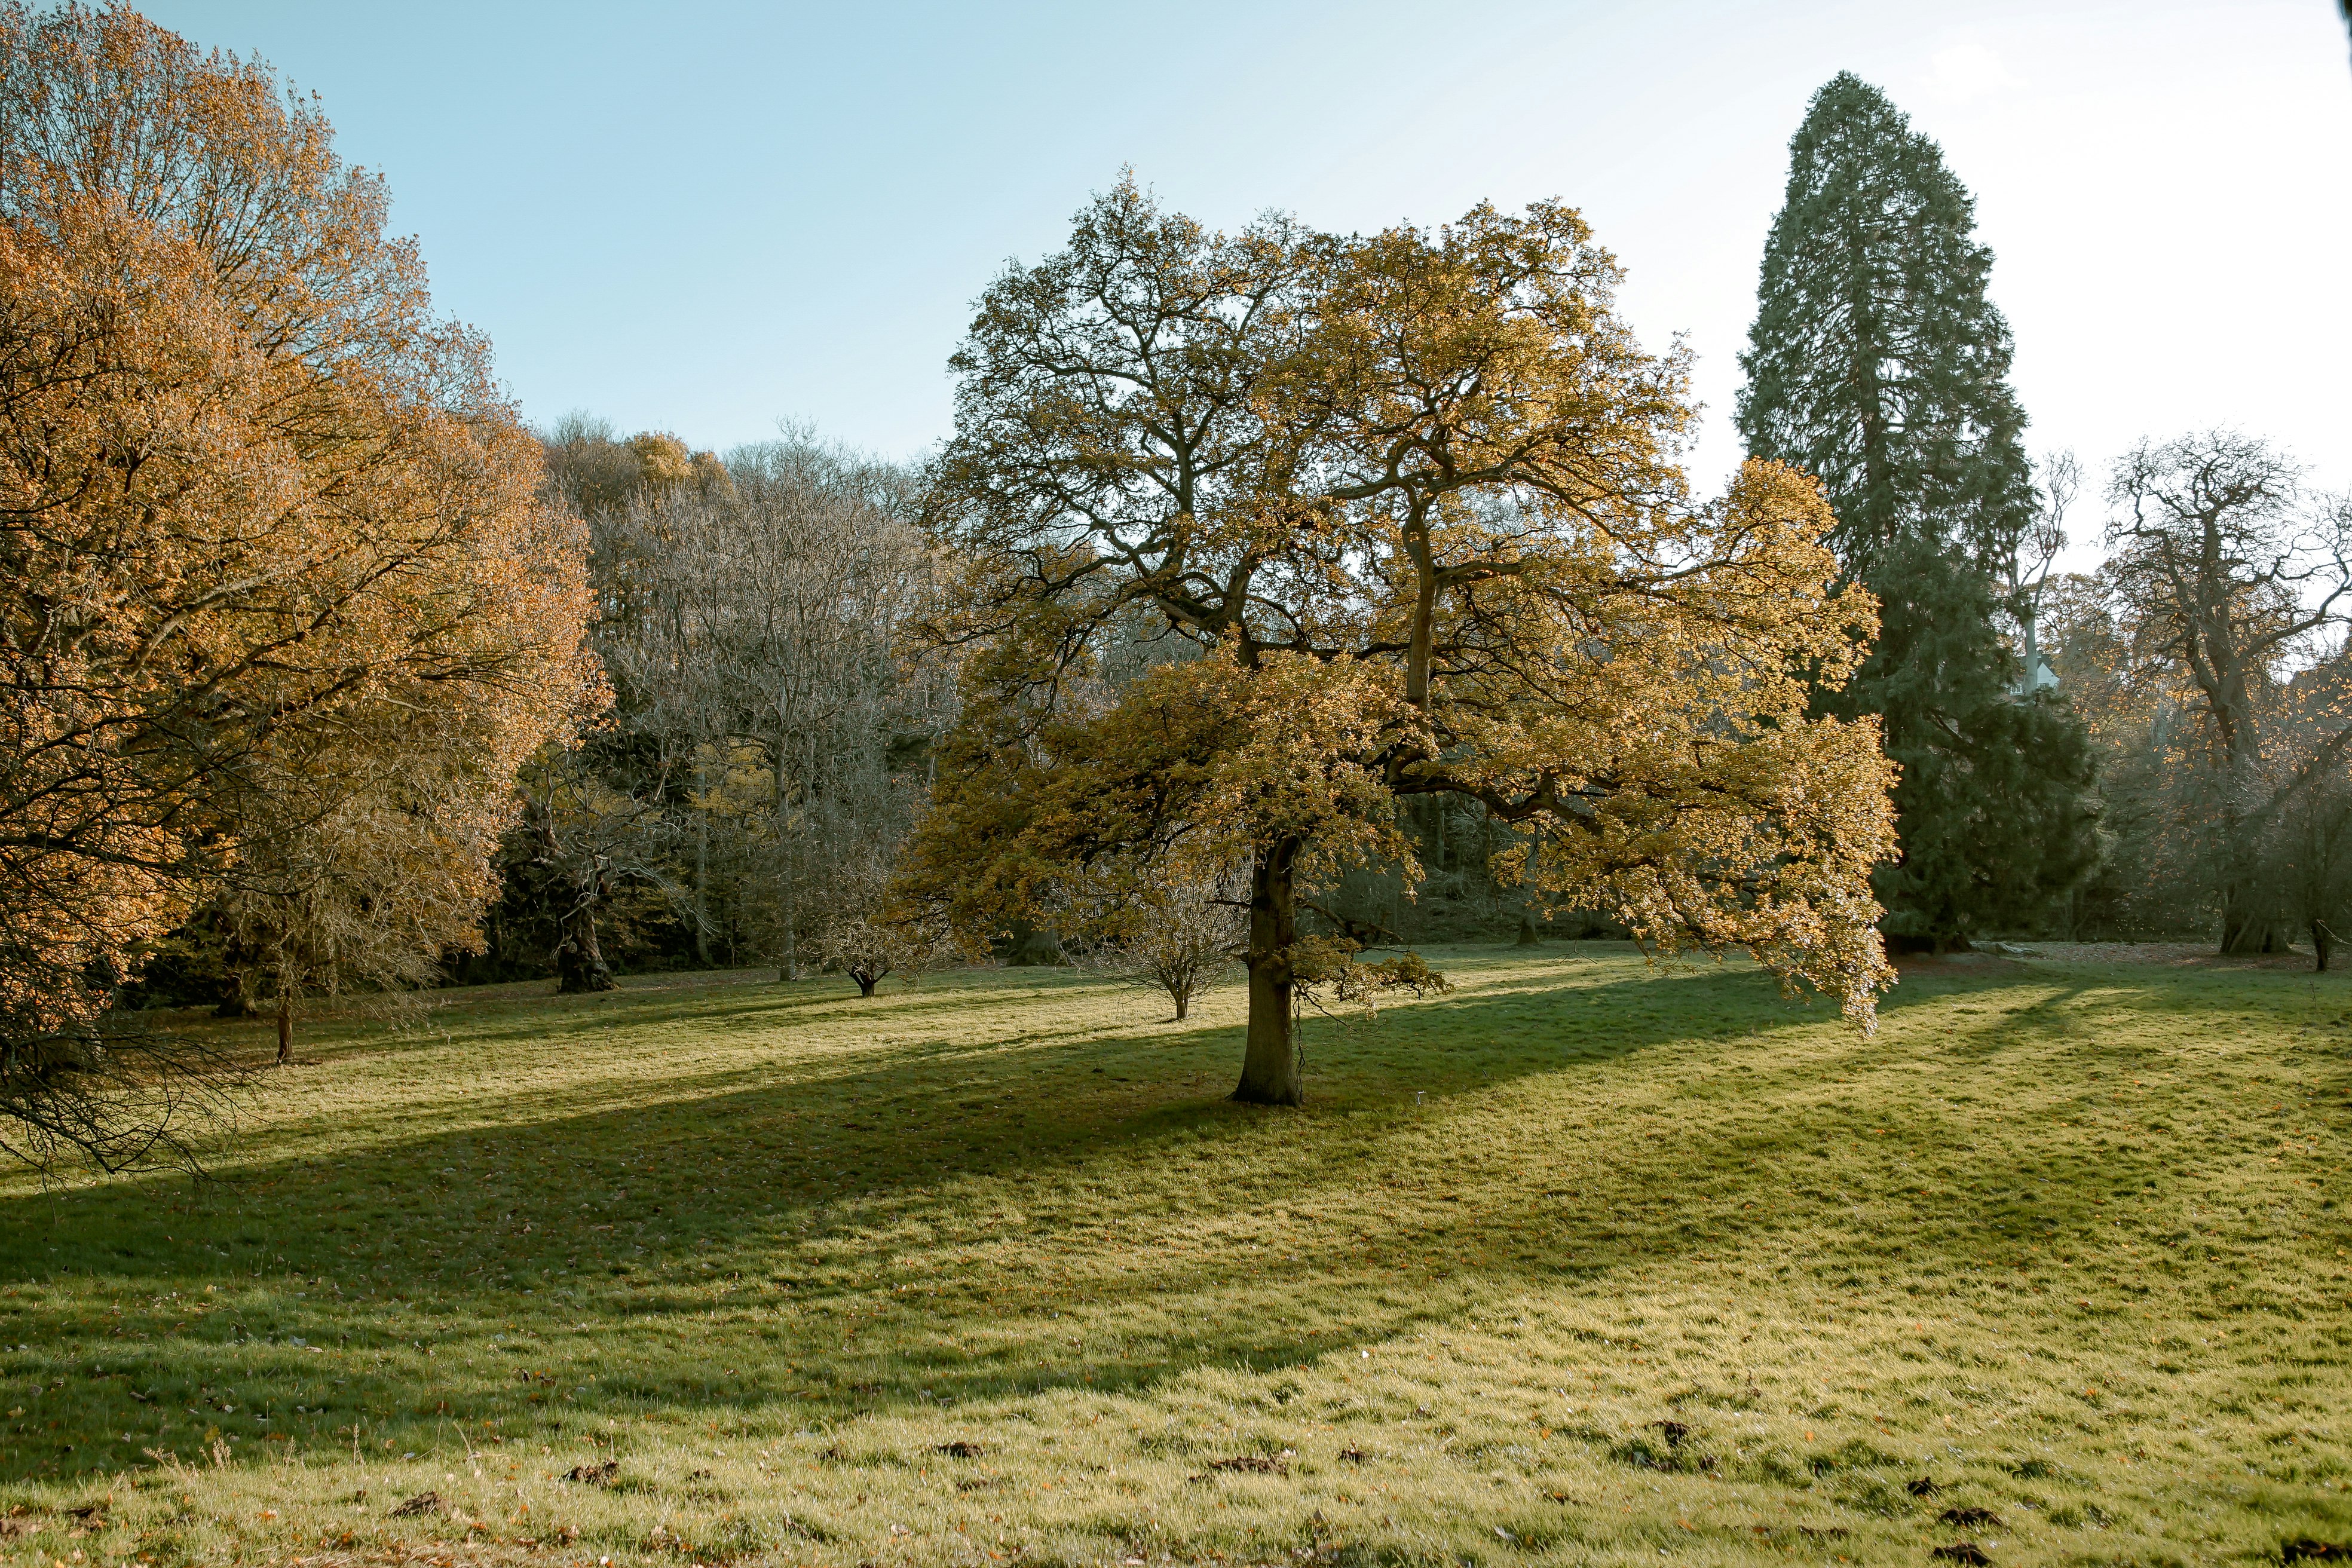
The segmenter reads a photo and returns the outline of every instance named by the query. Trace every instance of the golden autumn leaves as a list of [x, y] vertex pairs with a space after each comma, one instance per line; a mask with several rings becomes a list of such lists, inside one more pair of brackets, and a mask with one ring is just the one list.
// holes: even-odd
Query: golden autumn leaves
[[[1749, 464], [1717, 502], [1692, 505], [1675, 456], [1690, 416], [1681, 357], [1644, 355], [1612, 308], [1616, 268], [1573, 212], [1541, 205], [1515, 218], [1481, 206], [1454, 226], [1344, 239], [1272, 219], [1231, 240], [1159, 209], [1130, 182], [1081, 214], [1069, 250], [993, 288], [960, 356], [959, 433], [936, 469], [933, 531], [966, 563], [968, 593], [944, 631], [971, 644], [965, 710], [907, 888], [971, 927], [1036, 916], [1117, 925], [1123, 885], [1168, 867], [1254, 862], [1251, 1057], [1282, 1058], [1300, 895], [1368, 862], [1415, 871], [1398, 811], [1414, 795], [1465, 795], [1518, 835], [1498, 868], [1550, 906], [1602, 907], [1660, 947], [1746, 948], [1786, 979], [1822, 986], [1863, 1025], [1890, 976], [1875, 931], [1869, 868], [1893, 852], [1887, 767], [1873, 727], [1810, 716], [1811, 689], [1844, 679], [1872, 627], [1867, 596], [1836, 590], [1828, 510], [1811, 481], [1774, 465]], [[1245, 1068], [1242, 1098], [1296, 1099], [1296, 1084], [1255, 1084]]]
[[0, 80], [13, 120], [0, 184], [0, 1014], [17, 1038], [89, 1022], [149, 944], [234, 875], [256, 891], [317, 905], [338, 864], [373, 886], [344, 889], [343, 910], [424, 944], [462, 939], [488, 889], [486, 856], [509, 816], [520, 762], [593, 707], [600, 678], [580, 643], [590, 604], [578, 526], [539, 503], [540, 448], [498, 391], [481, 342], [434, 315], [413, 247], [385, 238], [381, 185], [337, 161], [316, 110], [284, 106], [267, 71], [196, 52], [129, 10], [0, 15]]

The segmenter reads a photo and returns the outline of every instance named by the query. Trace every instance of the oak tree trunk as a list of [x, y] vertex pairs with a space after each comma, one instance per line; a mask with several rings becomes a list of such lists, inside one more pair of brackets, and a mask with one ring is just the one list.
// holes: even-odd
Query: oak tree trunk
[[1244, 1061], [1240, 1081], [1231, 1099], [1245, 1103], [1294, 1106], [1303, 1103], [1303, 1086], [1294, 1032], [1292, 949], [1297, 938], [1296, 868], [1302, 846], [1297, 838], [1281, 838], [1259, 850], [1253, 870], [1247, 963], [1248, 1010]]
[[278, 1043], [277, 1064], [282, 1066], [291, 1062], [292, 997], [290, 992], [281, 988], [277, 1001], [276, 1024]]
[[857, 984], [862, 997], [870, 997], [874, 995], [881, 974], [853, 968], [849, 973]]

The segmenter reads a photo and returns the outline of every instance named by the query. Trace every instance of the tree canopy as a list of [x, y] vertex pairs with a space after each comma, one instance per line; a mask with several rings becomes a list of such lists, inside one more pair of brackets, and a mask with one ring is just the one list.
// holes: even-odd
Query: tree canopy
[[386, 237], [381, 182], [340, 162], [316, 106], [284, 100], [266, 68], [195, 50], [127, 8], [29, 10], [0, 8], [0, 1032], [7, 1040], [0, 1098], [24, 1125], [129, 1157], [154, 1128], [116, 1134], [76, 1119], [38, 1040], [92, 1023], [153, 942], [238, 868], [270, 858], [247, 852], [326, 819], [387, 770], [367, 761], [424, 748], [442, 761], [429, 786], [448, 832], [426, 850], [479, 862], [509, 809], [516, 767], [585, 712], [599, 681], [580, 644], [589, 607], [578, 527], [539, 503], [540, 449], [499, 391], [480, 338], [434, 315], [414, 245]]
[[[1887, 980], [1867, 875], [1890, 847], [1886, 770], [1873, 721], [1808, 716], [1807, 670], [1832, 682], [1854, 661], [1872, 618], [1866, 595], [1835, 588], [1828, 510], [1813, 482], [1775, 463], [1750, 463], [1722, 498], [1695, 504], [1676, 458], [1691, 416], [1682, 356], [1644, 353], [1612, 308], [1618, 268], [1574, 211], [1543, 203], [1517, 216], [1482, 206], [1447, 226], [1336, 237], [1275, 217], [1226, 237], [1160, 206], [1128, 181], [1080, 213], [1066, 251], [993, 284], [958, 356], [957, 432], [934, 469], [929, 525], [962, 575], [935, 635], [962, 651], [962, 706], [906, 887], [977, 933], [1034, 918], [1115, 926], [1132, 889], [1176, 866], [1202, 879], [1239, 859], [1252, 868], [1249, 1038], [1237, 1099], [1290, 1103], [1302, 1095], [1290, 1025], [1297, 985], [1367, 979], [1343, 945], [1301, 928], [1314, 894], [1350, 864], [1412, 858], [1397, 811], [1412, 795], [1462, 795], [1512, 830], [1498, 866], [1545, 902], [1606, 907], [1660, 946], [1746, 947], [1784, 976], [1826, 988], [1860, 1021]], [[1371, 978], [1415, 981], [1426, 971], [1396, 960]]]

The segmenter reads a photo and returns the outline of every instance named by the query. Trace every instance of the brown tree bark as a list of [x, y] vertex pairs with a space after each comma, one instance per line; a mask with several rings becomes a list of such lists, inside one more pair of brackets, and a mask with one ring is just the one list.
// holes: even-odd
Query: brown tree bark
[[557, 948], [559, 994], [578, 994], [607, 991], [617, 988], [617, 983], [600, 953], [593, 908], [583, 905], [566, 914], [562, 922], [562, 938]]
[[2224, 889], [2220, 952], [2225, 955], [2268, 955], [2284, 950], [2285, 942], [2273, 900], [2264, 897], [2250, 869], [2259, 864], [2255, 850], [2238, 847], [2239, 840], [2252, 837], [2233, 826], [2227, 837], [2231, 845], [2231, 863]]
[[2255, 956], [2273, 954], [2282, 950], [2284, 943], [2276, 921], [2264, 913], [2248, 913], [2241, 907], [2225, 906], [2219, 952], [2223, 955]]
[[1253, 870], [1248, 955], [1248, 1016], [1243, 1072], [1232, 1100], [1245, 1103], [1294, 1106], [1303, 1103], [1303, 1084], [1294, 1033], [1292, 949], [1297, 938], [1296, 868], [1303, 845], [1297, 837], [1284, 837], [1260, 849]]
[[276, 1022], [278, 1047], [276, 1064], [283, 1067], [291, 1061], [292, 996], [289, 991], [281, 988], [277, 1001]]

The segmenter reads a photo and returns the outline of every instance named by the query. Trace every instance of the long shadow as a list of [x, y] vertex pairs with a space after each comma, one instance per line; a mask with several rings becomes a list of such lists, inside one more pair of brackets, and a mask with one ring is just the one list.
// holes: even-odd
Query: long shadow
[[[573, 1427], [616, 1412], [688, 1407], [712, 1420], [826, 1419], [929, 1399], [984, 1400], [1045, 1384], [1139, 1390], [1199, 1364], [1296, 1365], [1328, 1354], [1332, 1345], [1250, 1313], [1225, 1313], [1139, 1353], [1084, 1352], [1034, 1368], [1043, 1338], [1004, 1332], [1074, 1305], [1068, 1281], [1040, 1283], [1030, 1263], [1084, 1263], [1097, 1218], [1077, 1194], [1097, 1162], [1177, 1172], [1248, 1155], [1249, 1192], [1201, 1197], [1198, 1212], [1223, 1217], [1412, 1183], [1395, 1167], [1449, 1100], [1528, 1075], [1589, 1069], [1661, 1045], [1717, 1043], [1825, 1016], [1790, 1009], [1755, 972], [1624, 973], [1494, 976], [1478, 991], [1389, 1013], [1377, 1027], [1309, 1033], [1318, 1102], [1298, 1113], [1254, 1111], [1219, 1100], [1238, 1054], [1238, 1026], [1085, 1037], [1043, 1028], [991, 1048], [942, 1039], [682, 1100], [403, 1139], [352, 1156], [263, 1160], [218, 1184], [121, 1184], [74, 1197], [0, 1201], [0, 1337], [31, 1345], [8, 1368], [66, 1379], [73, 1407], [30, 1410], [0, 1437], [0, 1478], [114, 1466], [217, 1426], [257, 1451], [273, 1437], [420, 1447], [452, 1419]], [[1128, 1250], [1132, 1275], [1085, 1281], [1097, 1321], [1280, 1279], [1353, 1280], [1357, 1335], [1384, 1339], [1447, 1311], [1448, 1287], [1412, 1266], [1474, 1221], [1528, 1235], [1536, 1194], [1507, 1212], [1465, 1215], [1418, 1191], [1383, 1194], [1386, 1226], [1372, 1255], [1346, 1237], [1301, 1247], [1274, 1276], [1236, 1254], [1189, 1261], [1164, 1248]], [[1598, 1217], [1674, 1163], [1667, 1153], [1627, 1163], [1588, 1205], [1567, 1261], [1528, 1243], [1494, 1267], [1535, 1278], [1588, 1277], [1687, 1246], [1672, 1226], [1622, 1226]], [[827, 998], [774, 990], [691, 1000], [693, 1023], [771, 1027]], [[1738, 1204], [1777, 1178], [1768, 1170], [1712, 1195], [1715, 1238], [1769, 1223]], [[930, 1332], [881, 1367], [853, 1342], [880, 1313]], [[735, 1356], [791, 1363], [751, 1374], [677, 1352], [718, 1316]], [[998, 1216], [1027, 1205], [1060, 1213], [1005, 1265]], [[893, 1028], [912, 1027], [907, 1002], [952, 1016], [953, 991], [895, 1002]], [[2041, 978], [2002, 974], [1960, 989], [1998, 991]], [[903, 1305], [908, 1282], [929, 1289], [919, 1317]], [[677, 996], [632, 1007], [677, 1016]], [[593, 1374], [572, 1356], [599, 1352]]]

